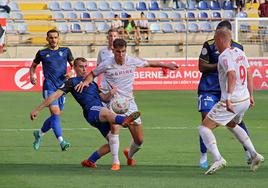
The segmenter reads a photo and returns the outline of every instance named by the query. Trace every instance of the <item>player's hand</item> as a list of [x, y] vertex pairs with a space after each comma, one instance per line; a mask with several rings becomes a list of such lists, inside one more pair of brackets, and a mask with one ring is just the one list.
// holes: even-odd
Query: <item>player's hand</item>
[[38, 114], [39, 112], [35, 110], [31, 112], [30, 115], [30, 119], [33, 120], [37, 119]]
[[226, 107], [227, 111], [234, 113], [235, 113], [233, 109], [233, 108], [232, 104], [230, 100], [226, 100]]
[[75, 90], [80, 93], [82, 93], [84, 87], [88, 87], [90, 85], [82, 81], [80, 83], [75, 86]]
[[179, 66], [175, 63], [169, 63], [165, 64], [167, 66], [165, 67], [171, 70], [176, 70], [178, 67]]
[[33, 85], [36, 85], [37, 83], [37, 78], [35, 74], [31, 75], [30, 76], [30, 80]]
[[253, 96], [250, 96], [250, 106], [251, 108], [254, 107], [255, 103]]
[[111, 91], [110, 89], [110, 93], [113, 97], [117, 92], [117, 87], [112, 87]]
[[65, 74], [65, 76], [68, 80], [69, 79], [75, 76], [75, 73], [73, 69], [71, 71]]

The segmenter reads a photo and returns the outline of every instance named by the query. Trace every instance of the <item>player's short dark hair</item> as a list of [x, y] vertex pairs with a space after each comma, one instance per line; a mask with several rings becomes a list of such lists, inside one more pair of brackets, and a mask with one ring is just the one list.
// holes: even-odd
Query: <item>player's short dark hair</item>
[[117, 38], [119, 39], [115, 39], [113, 42], [113, 47], [116, 48], [120, 48], [127, 47], [127, 42], [123, 39]]
[[232, 27], [231, 23], [227, 20], [223, 20], [225, 21], [222, 21], [217, 25], [216, 30], [219, 29], [224, 28], [224, 27], [230, 30], [231, 31], [232, 31]]
[[119, 33], [117, 32], [119, 31], [115, 28], [110, 28], [112, 29], [109, 29], [107, 33], [109, 34], [113, 32]]
[[74, 62], [74, 66], [78, 66], [76, 65], [80, 62], [87, 62], [87, 59], [86, 59], [82, 57], [78, 57], [76, 58], [75, 58]]
[[48, 31], [47, 32], [47, 37], [48, 37], [50, 33], [57, 33], [59, 37], [59, 31], [55, 30], [57, 29], [52, 29]]

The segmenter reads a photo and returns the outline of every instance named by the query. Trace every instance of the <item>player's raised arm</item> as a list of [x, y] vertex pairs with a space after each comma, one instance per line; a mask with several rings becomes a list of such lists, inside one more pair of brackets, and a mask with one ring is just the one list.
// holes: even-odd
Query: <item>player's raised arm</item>
[[30, 117], [32, 121], [33, 120], [37, 119], [37, 117], [40, 111], [51, 103], [55, 100], [59, 98], [59, 97], [63, 95], [64, 92], [61, 90], [57, 90], [56, 92], [51, 95], [39, 105], [30, 113]]
[[150, 62], [152, 61], [148, 62], [148, 67], [159, 67], [166, 68], [172, 70], [176, 70], [178, 67], [178, 65], [174, 63], [169, 63], [155, 62]]

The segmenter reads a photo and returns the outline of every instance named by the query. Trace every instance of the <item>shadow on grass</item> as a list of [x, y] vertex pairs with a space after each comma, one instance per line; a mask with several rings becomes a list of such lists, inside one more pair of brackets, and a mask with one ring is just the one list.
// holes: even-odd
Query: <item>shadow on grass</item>
[[[134, 167], [130, 167], [122, 165], [120, 171], [110, 171], [111, 165], [98, 165], [97, 169], [88, 168], [84, 168], [79, 164], [0, 164], [0, 176], [5, 175], [22, 175], [20, 174], [29, 175], [64, 175], [71, 176], [82, 175], [107, 176], [119, 175], [125, 177], [159, 177], [163, 178], [167, 177], [172, 178], [172, 177], [195, 178], [204, 178], [204, 171], [195, 166], [187, 166], [165, 165], [138, 165]], [[247, 178], [252, 177], [260, 179], [267, 177], [268, 167], [266, 166], [260, 167], [257, 172], [250, 172], [249, 167], [243, 166], [233, 166], [225, 168], [219, 171], [215, 174], [211, 176], [205, 176], [207, 177], [228, 178], [232, 179], [233, 178]]]

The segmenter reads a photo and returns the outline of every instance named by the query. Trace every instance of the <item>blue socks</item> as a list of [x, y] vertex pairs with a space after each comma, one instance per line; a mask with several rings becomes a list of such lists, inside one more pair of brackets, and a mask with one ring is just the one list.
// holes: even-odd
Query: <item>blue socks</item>
[[115, 119], [115, 123], [118, 124], [120, 124], [121, 125], [124, 121], [126, 117], [127, 116], [116, 115]]
[[201, 136], [199, 136], [200, 148], [201, 153], [206, 153], [207, 152], [207, 148], [206, 148], [205, 144], [204, 144], [202, 139]]
[[54, 133], [56, 137], [57, 138], [61, 136], [62, 136], [62, 129], [60, 125], [60, 115], [55, 115], [55, 114], [50, 117], [51, 119], [51, 128], [52, 128]]
[[41, 129], [42, 132], [45, 133], [51, 129], [51, 118], [53, 116], [48, 117], [50, 118], [47, 118], [43, 124], [43, 125]]
[[96, 162], [100, 157], [100, 156], [96, 150], [88, 159], [90, 161], [94, 163], [96, 163]]

